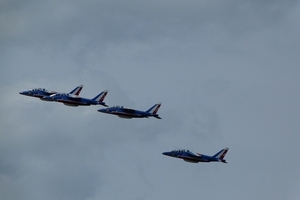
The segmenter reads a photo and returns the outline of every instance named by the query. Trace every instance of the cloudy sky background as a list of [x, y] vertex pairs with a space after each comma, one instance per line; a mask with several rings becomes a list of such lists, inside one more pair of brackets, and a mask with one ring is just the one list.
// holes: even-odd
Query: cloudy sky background
[[[139, 200], [162, 199], [170, 200], [177, 199], [242, 199], [249, 200], [282, 199], [293, 200], [300, 199], [300, 100], [300, 2], [295, 0], [280, 1], [276, 0], [265, 1], [231, 0], [225, 2], [215, 1], [78, 1], [39, 1], [1, 0], [0, 6], [0, 199], [31, 200], [63, 200], [130, 199]], [[145, 110], [158, 102], [163, 102], [159, 112], [162, 119], [138, 119], [128, 120], [97, 112], [97, 106], [75, 108], [19, 95], [20, 91], [40, 87], [67, 93], [80, 84], [85, 85], [80, 96], [92, 98], [105, 89], [110, 90], [105, 100], [108, 105], [118, 105]], [[229, 164], [217, 163], [207, 163], [191, 164], [178, 159], [163, 156], [161, 152], [184, 148], [205, 154], [212, 155], [224, 147], [230, 147], [226, 158]]]

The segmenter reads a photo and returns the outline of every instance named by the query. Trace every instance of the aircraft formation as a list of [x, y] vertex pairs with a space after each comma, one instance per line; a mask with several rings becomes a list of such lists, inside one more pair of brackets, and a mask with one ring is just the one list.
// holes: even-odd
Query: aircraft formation
[[[76, 107], [80, 106], [101, 105], [107, 108], [99, 109], [96, 111], [107, 114], [115, 115], [121, 118], [129, 119], [136, 118], [146, 118], [153, 117], [159, 119], [161, 119], [157, 113], [161, 105], [160, 102], [154, 105], [150, 108], [148, 110], [144, 111], [128, 108], [121, 106], [117, 106], [109, 107], [104, 101], [105, 98], [108, 92], [108, 90], [103, 91], [91, 99], [85, 98], [79, 96], [83, 88], [83, 85], [80, 85], [68, 93], [62, 93], [41, 88], [30, 89], [30, 90], [19, 92], [19, 94], [27, 96], [39, 98], [40, 100], [45, 101], [55, 102], [62, 103], [67, 106]], [[161, 154], [168, 156], [177, 158], [182, 159], [187, 162], [195, 163], [204, 162], [218, 162], [227, 163], [224, 158], [229, 149], [226, 147], [214, 155], [210, 156], [198, 153], [195, 153], [189, 150], [183, 149], [179, 150], [175, 150], [168, 152], [164, 152]]]

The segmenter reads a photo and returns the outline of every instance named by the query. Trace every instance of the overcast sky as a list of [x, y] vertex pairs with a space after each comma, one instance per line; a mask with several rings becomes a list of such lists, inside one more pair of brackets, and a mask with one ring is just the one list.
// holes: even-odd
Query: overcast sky
[[[168, 200], [180, 199], [197, 200], [201, 199], [286, 200], [300, 200], [300, 25], [300, 2], [296, 0], [285, 0], [253, 1], [248, 0], [208, 1], [106, 1], [84, 0], [40, 1], [0, 0], [0, 7], [0, 200], [87, 200], [110, 199], [143, 200], [161, 199]], [[85, 85], [80, 96], [92, 98], [105, 89], [110, 90], [104, 101], [110, 106], [117, 105], [144, 110], [159, 102], [163, 102], [159, 112], [162, 119], [123, 119], [97, 112], [103, 106], [69, 107], [59, 103], [45, 102], [35, 98], [21, 96], [18, 92], [40, 87], [60, 92], [69, 92], [80, 84]], [[202, 163], [194, 164], [162, 155], [166, 151], [182, 148], [209, 155], [213, 155], [224, 147], [230, 147], [226, 157], [228, 164], [218, 163]]]

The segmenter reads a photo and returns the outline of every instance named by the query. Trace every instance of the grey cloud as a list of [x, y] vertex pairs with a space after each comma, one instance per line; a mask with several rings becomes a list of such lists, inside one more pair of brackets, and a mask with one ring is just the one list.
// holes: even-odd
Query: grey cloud
[[[0, 90], [1, 94], [0, 113], [0, 199], [7, 199], [174, 199], [254, 199], [299, 199], [299, 162], [298, 158], [299, 124], [299, 42], [298, 38], [299, 4], [295, 1], [231, 1], [224, 3], [213, 1], [131, 2], [85, 1], [40, 2], [32, 1], [2, 1], [0, 8], [0, 41]], [[84, 84], [82, 96], [89, 98], [106, 89], [110, 90], [105, 100], [108, 105], [122, 105], [143, 110], [160, 101], [163, 105], [159, 111], [162, 120], [151, 119], [127, 120], [97, 112], [97, 106], [75, 108], [19, 95], [17, 92], [35, 87], [43, 87], [61, 92], [67, 92], [79, 84]], [[187, 148], [210, 156], [226, 145], [230, 148], [227, 158], [229, 164], [209, 163], [190, 164], [178, 159], [165, 157], [160, 153], [177, 148]]]

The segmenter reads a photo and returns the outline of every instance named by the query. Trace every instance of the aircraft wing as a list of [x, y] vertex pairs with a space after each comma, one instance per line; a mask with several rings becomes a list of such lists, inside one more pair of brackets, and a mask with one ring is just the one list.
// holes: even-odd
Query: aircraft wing
[[56, 101], [68, 104], [81, 105], [91, 105], [89, 104], [84, 102], [76, 101], [75, 101], [71, 99], [59, 99]]
[[181, 158], [185, 160], [190, 160], [199, 161], [199, 159], [195, 157], [186, 156], [182, 155], [179, 155], [176, 157]]
[[201, 157], [201, 154], [197, 153], [192, 153], [194, 152], [189, 151], [189, 153], [191, 156], [200, 157]]
[[127, 113], [135, 113], [136, 111], [132, 109], [124, 108], [122, 108], [123, 111]]
[[134, 113], [122, 112], [114, 111], [111, 113], [116, 115], [123, 116], [136, 117], [140, 117], [140, 115]]
[[43, 92], [49, 95], [57, 93], [57, 92], [44, 89], [46, 90], [44, 91]]
[[76, 95], [68, 94], [68, 98], [72, 99], [76, 99], [77, 100], [82, 98]]

